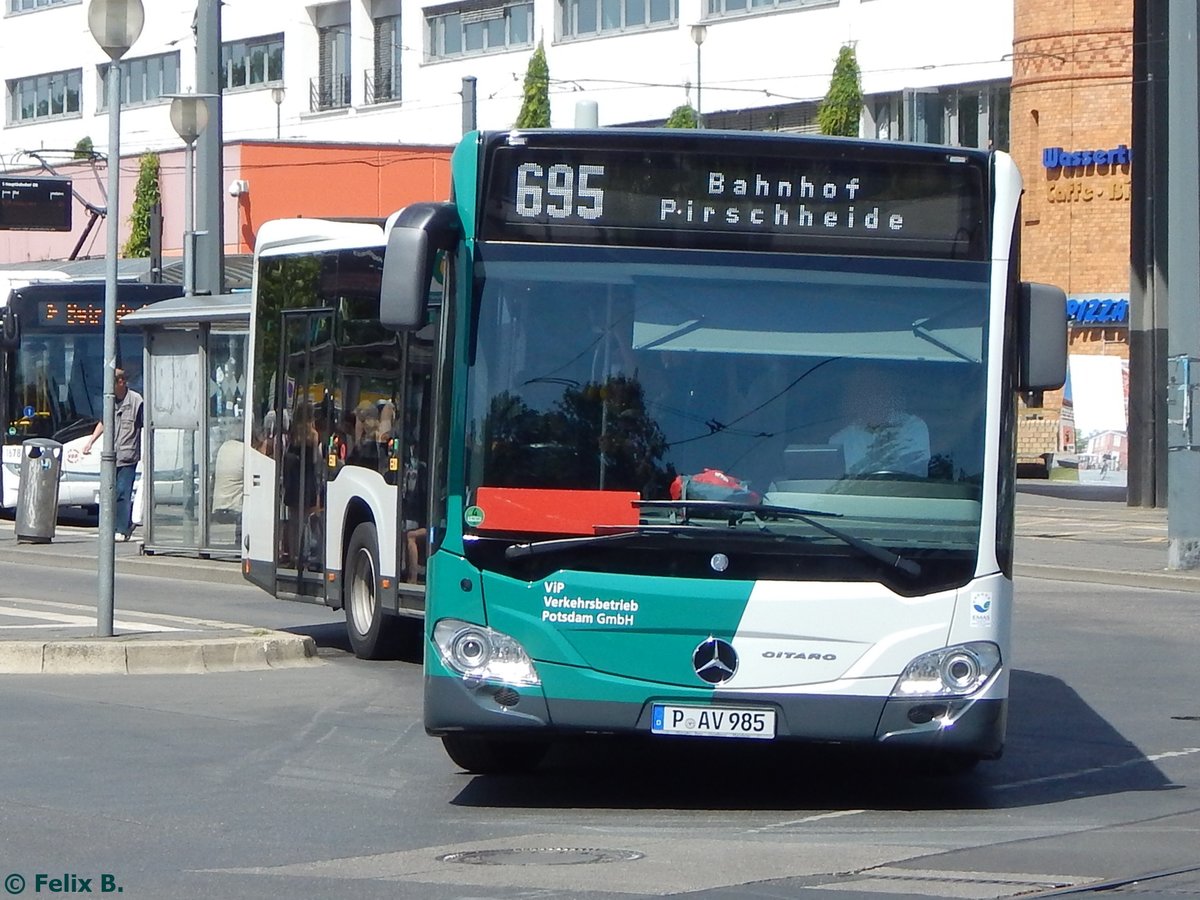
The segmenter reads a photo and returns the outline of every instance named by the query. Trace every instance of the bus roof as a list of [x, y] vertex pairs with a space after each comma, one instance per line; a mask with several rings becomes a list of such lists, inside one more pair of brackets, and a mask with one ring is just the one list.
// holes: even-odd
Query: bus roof
[[51, 270], [9, 270], [0, 272], [0, 306], [7, 305], [8, 299], [12, 291], [21, 288], [34, 284], [51, 282], [58, 283], [71, 280], [69, 276], [62, 272]]

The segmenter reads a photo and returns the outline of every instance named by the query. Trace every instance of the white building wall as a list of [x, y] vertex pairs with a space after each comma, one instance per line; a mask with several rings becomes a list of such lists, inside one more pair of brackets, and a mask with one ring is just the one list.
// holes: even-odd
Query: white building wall
[[[1007, 79], [1011, 76], [1012, 6], [1010, 0], [964, 3], [959, 0], [841, 0], [814, 7], [721, 18], [702, 17], [705, 0], [677, 0], [678, 20], [670, 26], [579, 40], [559, 40], [556, 29], [557, 0], [535, 0], [534, 33], [543, 39], [551, 77], [552, 125], [571, 127], [578, 99], [595, 100], [601, 126], [664, 119], [681, 103], [695, 102], [697, 51], [688, 26], [703, 20], [709, 28], [700, 52], [703, 114], [821, 99], [839, 49], [847, 40], [855, 43], [866, 95]], [[509, 128], [518, 114], [530, 48], [446, 61], [426, 62], [424, 9], [447, 5], [403, 1], [402, 100], [373, 106], [364, 105], [364, 73], [373, 66], [372, 0], [348, 0], [352, 33], [351, 108], [311, 113], [310, 82], [319, 74], [314, 5], [288, 0], [223, 0], [223, 42], [283, 32], [285, 41], [284, 101], [279, 110], [283, 139], [452, 143], [462, 132], [461, 88], [464, 75], [477, 78], [478, 124], [484, 128]], [[0, 72], [5, 84], [5, 115], [0, 137], [0, 167], [25, 169], [31, 161], [22, 151], [43, 148], [72, 148], [85, 135], [103, 153], [108, 133], [108, 115], [96, 113], [101, 88], [96, 67], [108, 60], [90, 37], [85, 2], [0, 17]], [[21, 125], [12, 124], [7, 85], [13, 79], [83, 66], [82, 109], [78, 117]], [[182, 90], [195, 90], [194, 0], [144, 0], [147, 25], [128, 57], [180, 50]], [[224, 94], [224, 139], [275, 139], [277, 111], [268, 85]], [[122, 110], [122, 150], [127, 154], [182, 146], [170, 126], [165, 102]]]

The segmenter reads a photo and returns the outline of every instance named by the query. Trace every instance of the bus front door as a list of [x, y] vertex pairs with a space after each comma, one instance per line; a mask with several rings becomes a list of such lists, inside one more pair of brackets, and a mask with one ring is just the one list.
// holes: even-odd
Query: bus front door
[[333, 426], [332, 337], [333, 310], [323, 309], [281, 312], [281, 334], [275, 408], [284, 411], [284, 420], [275, 440], [276, 484], [276, 587], [309, 596], [324, 596], [324, 506], [326, 472], [324, 450]]

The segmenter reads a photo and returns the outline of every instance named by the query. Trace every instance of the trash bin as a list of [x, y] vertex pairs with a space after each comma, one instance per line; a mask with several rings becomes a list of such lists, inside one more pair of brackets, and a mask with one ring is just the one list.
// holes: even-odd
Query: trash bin
[[59, 483], [61, 473], [63, 444], [47, 439], [30, 439], [23, 442], [15, 527], [15, 534], [18, 542], [47, 543], [54, 538], [58, 509]]

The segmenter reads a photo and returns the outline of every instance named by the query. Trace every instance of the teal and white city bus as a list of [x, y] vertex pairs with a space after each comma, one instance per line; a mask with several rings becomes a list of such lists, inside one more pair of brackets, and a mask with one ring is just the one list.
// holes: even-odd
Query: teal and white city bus
[[[1019, 282], [1016, 249], [1021, 179], [1005, 153], [769, 134], [604, 129], [469, 133], [452, 156], [453, 200], [407, 207], [386, 230], [378, 317], [407, 341], [432, 336], [427, 474], [428, 507], [411, 567], [425, 566], [425, 724], [457, 764], [478, 773], [530, 767], [555, 739], [600, 734], [818, 742], [892, 747], [956, 770], [1003, 749], [1011, 658], [1015, 393], [1061, 385], [1066, 367], [1062, 291]], [[407, 542], [396, 525], [419, 517], [391, 510], [392, 522], [326, 552], [324, 584], [338, 586], [334, 604], [402, 610], [392, 587]]]

